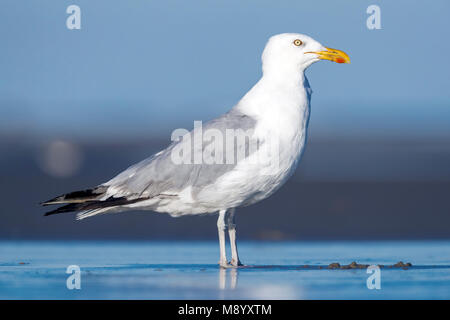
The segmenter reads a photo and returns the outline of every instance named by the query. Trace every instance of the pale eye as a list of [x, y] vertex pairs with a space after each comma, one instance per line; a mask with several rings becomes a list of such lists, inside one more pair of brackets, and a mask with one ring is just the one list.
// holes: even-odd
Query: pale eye
[[294, 40], [293, 42], [295, 46], [299, 46], [302, 45], [303, 42], [299, 39]]

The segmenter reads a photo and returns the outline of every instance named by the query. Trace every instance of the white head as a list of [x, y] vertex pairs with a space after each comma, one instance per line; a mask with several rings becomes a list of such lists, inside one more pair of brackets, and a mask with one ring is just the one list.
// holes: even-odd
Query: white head
[[301, 73], [312, 64], [320, 60], [328, 60], [340, 63], [350, 63], [349, 56], [342, 51], [326, 47], [310, 37], [302, 34], [290, 33], [285, 33], [272, 36], [267, 43], [262, 56], [263, 72], [266, 76], [267, 73], [282, 75], [286, 75], [293, 72], [297, 73]]

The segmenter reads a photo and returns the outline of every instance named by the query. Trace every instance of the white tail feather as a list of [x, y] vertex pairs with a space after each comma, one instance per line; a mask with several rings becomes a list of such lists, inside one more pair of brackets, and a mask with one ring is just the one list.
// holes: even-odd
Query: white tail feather
[[79, 212], [76, 216], [76, 220], [82, 220], [89, 217], [94, 216], [99, 214], [104, 213], [110, 209], [112, 208], [100, 208], [98, 209], [88, 210]]

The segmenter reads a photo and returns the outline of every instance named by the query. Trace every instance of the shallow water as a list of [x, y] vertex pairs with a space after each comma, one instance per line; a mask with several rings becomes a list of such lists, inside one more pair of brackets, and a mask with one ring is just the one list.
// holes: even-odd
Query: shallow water
[[[27, 241], [20, 242], [0, 241], [0, 299], [7, 299], [450, 299], [450, 241], [361, 242], [240, 242], [239, 246], [241, 258], [248, 267], [233, 269], [221, 269], [215, 264], [218, 259], [218, 244], [214, 242], [46, 242]], [[333, 262], [347, 264], [353, 261], [360, 263], [389, 265], [400, 261], [411, 262], [414, 266], [406, 270], [381, 268], [381, 289], [368, 290], [366, 282], [369, 275], [365, 269], [339, 270], [319, 269]], [[69, 265], [78, 265], [81, 270], [81, 289], [68, 290], [66, 284], [67, 277], [66, 270]]]

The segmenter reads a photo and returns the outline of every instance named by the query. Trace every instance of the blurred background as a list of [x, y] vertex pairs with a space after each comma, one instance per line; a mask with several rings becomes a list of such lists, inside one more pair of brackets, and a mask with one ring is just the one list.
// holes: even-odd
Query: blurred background
[[[450, 61], [447, 56], [450, 46], [448, 39], [450, 3], [446, 1], [269, 1], [265, 0], [191, 1], [110, 0], [32, 1], [2, 0], [0, 14], [0, 159], [1, 239], [216, 239], [215, 216], [171, 218], [167, 215], [148, 212], [134, 212], [105, 215], [77, 222], [73, 213], [43, 218], [44, 211], [37, 203], [65, 192], [82, 189], [102, 183], [132, 164], [165, 147], [170, 141], [171, 132], [177, 128], [193, 128], [193, 120], [208, 120], [228, 111], [261, 77], [260, 55], [268, 38], [276, 33], [295, 32], [308, 34], [327, 46], [345, 50], [353, 60], [349, 66], [322, 62], [314, 65], [306, 72], [313, 90], [309, 142], [304, 157], [294, 177], [274, 196], [258, 204], [238, 210], [237, 220], [240, 239], [286, 240], [375, 239], [450, 239]], [[367, 7], [375, 3], [381, 7], [381, 31], [366, 28]], [[71, 3], [81, 7], [81, 30], [66, 29], [67, 8]]]

